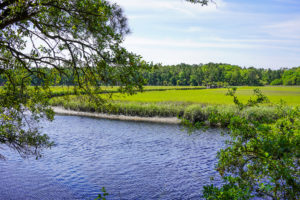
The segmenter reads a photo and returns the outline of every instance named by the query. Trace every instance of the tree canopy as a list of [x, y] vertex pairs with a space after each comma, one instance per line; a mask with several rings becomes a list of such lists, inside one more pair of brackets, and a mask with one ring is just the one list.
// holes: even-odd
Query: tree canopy
[[144, 71], [143, 74], [147, 80], [149, 85], [180, 85], [185, 86], [190, 85], [197, 86], [199, 85], [211, 87], [237, 86], [246, 85], [251, 86], [274, 85], [300, 85], [300, 76], [299, 71], [300, 67], [288, 69], [284, 68], [276, 70], [250, 67], [251, 68], [244, 68], [234, 65], [219, 63], [197, 64], [192, 65], [181, 63], [183, 64], [174, 65], [154, 66], [149, 70]]
[[[64, 74], [62, 67], [71, 67], [77, 84], [81, 87], [86, 83], [94, 85], [100, 82], [112, 82], [112, 84], [118, 81], [122, 83], [143, 83], [135, 72], [144, 64], [138, 56], [129, 52], [120, 46], [124, 37], [129, 31], [127, 24], [127, 20], [124, 16], [121, 8], [115, 4], [104, 1], [89, 0], [89, 1], [80, 0], [72, 1], [59, 0], [19, 1], [8, 0], [4, 1], [0, 5], [1, 10], [0, 25], [1, 29], [0, 38], [1, 36], [0, 44], [2, 73], [14, 66], [19, 66], [25, 69], [30, 73], [42, 78], [46, 78], [44, 73], [39, 69], [43, 67], [49, 67], [57, 69], [57, 73]], [[80, 78], [80, 74], [84, 74], [84, 78]], [[112, 69], [109, 67], [116, 66]]]
[[[98, 85], [118, 85], [120, 92], [134, 93], [136, 89], [141, 90], [145, 82], [140, 70], [147, 67], [146, 63], [137, 55], [128, 51], [121, 46], [124, 36], [130, 32], [127, 24], [127, 20], [119, 6], [106, 0], [0, 0], [0, 76], [6, 83], [0, 90], [0, 142], [7, 145], [16, 150], [23, 156], [34, 155], [40, 157], [40, 150], [53, 144], [46, 135], [41, 135], [40, 130], [37, 125], [40, 118], [53, 119], [53, 112], [49, 106], [48, 100], [51, 96], [50, 86], [60, 81], [62, 77], [71, 76], [79, 93], [89, 94], [90, 99], [100, 104], [104, 103], [103, 99], [97, 95], [101, 89]], [[207, 4], [208, 0], [186, 0], [192, 3]], [[41, 84], [34, 87], [29, 86], [33, 78]], [[55, 69], [48, 73], [47, 69]]]
[[[277, 117], [270, 118], [264, 117], [248, 119], [243, 116], [233, 116], [230, 118], [229, 129], [230, 140], [228, 140], [228, 146], [218, 152], [218, 159], [217, 169], [223, 180], [223, 185], [219, 187], [212, 185], [204, 186], [204, 197], [207, 199], [252, 199], [256, 197], [260, 197], [264, 199], [299, 199], [300, 195], [299, 172], [299, 160], [300, 156], [299, 151], [300, 139], [299, 135], [300, 125], [299, 117], [300, 113], [299, 107], [288, 107], [283, 104], [276, 105], [276, 113]], [[239, 110], [255, 106], [268, 101], [268, 98], [261, 93], [258, 89], [254, 90], [255, 94], [255, 98], [251, 99], [245, 104], [240, 101], [235, 94], [236, 88], [228, 91], [228, 95], [232, 96]]]
[[[114, 85], [120, 85], [120, 91], [133, 93], [134, 89], [141, 89], [144, 82], [139, 70], [147, 65], [140, 57], [126, 50], [121, 45], [125, 35], [129, 33], [129, 29], [127, 25], [127, 20], [119, 6], [103, 0], [76, 0], [72, 1], [60, 0], [5, 0], [0, 2], [0, 75], [7, 81], [0, 92], [0, 142], [7, 145], [16, 150], [23, 156], [31, 155], [40, 156], [40, 149], [53, 145], [47, 136], [40, 134], [40, 130], [35, 122], [42, 117], [53, 120], [53, 113], [48, 103], [50, 95], [50, 86], [61, 79], [61, 77], [70, 75], [74, 77], [74, 81], [79, 93], [83, 91], [89, 94], [93, 100], [102, 103], [102, 99], [95, 94], [99, 84]], [[34, 87], [30, 86], [32, 77], [38, 78], [43, 85]], [[55, 69], [48, 73], [44, 72], [48, 68]], [[65, 69], [69, 69], [72, 73], [66, 74]]]

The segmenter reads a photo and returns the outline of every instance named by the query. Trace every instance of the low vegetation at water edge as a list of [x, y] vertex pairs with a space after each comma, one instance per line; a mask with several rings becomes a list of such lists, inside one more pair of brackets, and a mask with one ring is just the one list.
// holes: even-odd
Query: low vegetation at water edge
[[[227, 127], [230, 121], [233, 116], [240, 116], [250, 120], [258, 120], [262, 122], [268, 122], [273, 121], [281, 117], [282, 113], [277, 112], [276, 106], [270, 104], [266, 104], [261, 107], [250, 107], [240, 111], [236, 106], [225, 103], [216, 104], [214, 101], [211, 105], [207, 102], [202, 102], [200, 101], [195, 103], [190, 101], [142, 101], [127, 101], [123, 100], [113, 101], [108, 104], [101, 106], [96, 105], [93, 101], [90, 101], [88, 96], [80, 96], [70, 95], [68, 96], [58, 97], [52, 98], [50, 102], [52, 106], [61, 106], [65, 108], [78, 111], [93, 112], [105, 113], [132, 116], [152, 117], [156, 116], [161, 117], [179, 117], [183, 119], [183, 122], [188, 122], [192, 124], [203, 123], [207, 123], [211, 126], [216, 126]], [[215, 90], [210, 89], [206, 90], [201, 90], [193, 91], [195, 90], [177, 91], [163, 91], [157, 92], [163, 94], [168, 93], [178, 94], [186, 93], [206, 93], [208, 98], [213, 98], [222, 102], [228, 98], [232, 102], [232, 97], [224, 95], [225, 89], [221, 89]], [[248, 97], [248, 90], [253, 88], [244, 88], [244, 90], [240, 91], [244, 98]], [[297, 88], [285, 88], [292, 94], [297, 95]], [[148, 97], [150, 92], [146, 92], [137, 95], [144, 95]], [[284, 109], [289, 110], [292, 106], [287, 104]], [[173, 95], [173, 99], [180, 99], [180, 95], [177, 96]], [[189, 98], [189, 96], [183, 96], [183, 98]], [[280, 93], [277, 89], [276, 94]], [[215, 96], [212, 94], [218, 94]], [[190, 98], [194, 98], [192, 95]], [[291, 105], [297, 105], [296, 103]]]

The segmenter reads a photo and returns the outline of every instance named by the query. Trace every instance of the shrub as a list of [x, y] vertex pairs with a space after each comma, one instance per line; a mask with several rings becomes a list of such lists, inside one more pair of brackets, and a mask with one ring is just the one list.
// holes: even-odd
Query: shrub
[[217, 170], [224, 180], [224, 184], [220, 187], [216, 187], [212, 185], [204, 187], [203, 197], [207, 199], [249, 199], [255, 197], [259, 197], [275, 199], [300, 199], [300, 174], [299, 170], [300, 164], [300, 108], [290, 108], [280, 105], [275, 108], [248, 107], [264, 102], [259, 99], [264, 99], [261, 93], [256, 100], [249, 100], [247, 104], [242, 104], [232, 92], [235, 101], [242, 114], [231, 118], [229, 126], [229, 133], [231, 138], [228, 142], [229, 146], [223, 149], [218, 152], [218, 159]]
[[283, 84], [282, 79], [277, 79], [273, 80], [270, 84], [271, 85], [282, 85]]
[[191, 105], [187, 107], [184, 111], [184, 113], [183, 118], [187, 120], [193, 124], [195, 124], [197, 122], [205, 122], [208, 118], [208, 116], [205, 109], [204, 110], [203, 106], [195, 104], [196, 105]]

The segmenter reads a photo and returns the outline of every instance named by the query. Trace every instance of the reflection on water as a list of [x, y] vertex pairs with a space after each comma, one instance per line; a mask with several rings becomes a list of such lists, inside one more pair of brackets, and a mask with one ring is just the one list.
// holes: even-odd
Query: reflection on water
[[[32, 159], [23, 160], [17, 154], [6, 149], [0, 151], [7, 157], [7, 161], [0, 161], [0, 199], [52, 199], [94, 199], [104, 185], [109, 194], [108, 199], [200, 199], [202, 186], [211, 183], [210, 176], [217, 174], [214, 169], [216, 162], [216, 153], [224, 144], [224, 137], [220, 136], [217, 130], [209, 130], [203, 133], [199, 131], [189, 136], [179, 125], [155, 124], [105, 120], [70, 116], [56, 116], [54, 122], [44, 124], [44, 131], [58, 144], [51, 149], [44, 151], [44, 157], [38, 160]], [[218, 177], [213, 183], [220, 184]]]

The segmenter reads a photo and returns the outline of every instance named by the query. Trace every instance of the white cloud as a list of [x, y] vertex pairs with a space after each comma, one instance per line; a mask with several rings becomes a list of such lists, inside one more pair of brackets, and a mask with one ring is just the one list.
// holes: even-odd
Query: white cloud
[[292, 49], [300, 51], [300, 46], [292, 46], [290, 45], [295, 44], [295, 40], [290, 40], [258, 39], [229, 39], [217, 37], [209, 37], [198, 39], [199, 40], [185, 39], [163, 38], [158, 39], [139, 37], [133, 36], [135, 37], [129, 37], [125, 40], [124, 44], [127, 46], [138, 46], [146, 48], [154, 48], [152, 47], [161, 48], [165, 48], [169, 49], [174, 48], [182, 48], [186, 49], [191, 48], [212, 48], [235, 49], [249, 49], [268, 48], [287, 49], [292, 50]]
[[300, 63], [300, 58], [297, 58], [296, 54], [291, 54], [284, 57], [280, 56], [280, 53], [277, 52], [271, 53], [268, 55], [259, 54], [255, 51], [229, 51], [222, 49], [216, 49], [204, 48], [198, 49], [170, 48], [172, 49], [164, 48], [144, 48], [139, 46], [135, 46], [128, 49], [133, 51], [143, 56], [146, 61], [153, 61], [154, 63], [171, 64], [178, 64], [180, 63], [195, 64], [212, 62], [219, 63], [226, 63], [249, 67], [252, 66], [256, 67], [271, 68], [275, 69], [276, 68], [293, 66], [294, 67], [296, 63]]
[[[177, 64], [182, 62], [192, 64], [214, 62], [220, 62], [233, 64], [237, 64], [241, 66], [247, 66], [279, 68], [289, 66], [295, 66], [295, 63], [300, 63], [300, 57], [296, 56], [300, 53], [300, 46], [291, 47], [285, 44], [285, 40], [259, 39], [258, 40], [252, 39], [235, 39], [215, 38], [202, 38], [202, 41], [194, 41], [187, 39], [183, 40], [179, 40], [168, 38], [155, 39], [139, 37], [128, 37], [124, 44], [129, 50], [141, 55], [142, 55], [145, 60], [165, 64]], [[282, 51], [289, 52], [282, 56]]]
[[211, 3], [207, 6], [202, 6], [199, 4], [192, 4], [187, 2], [183, 0], [125, 0], [127, 1], [121, 0], [114, 0], [117, 4], [128, 10], [141, 11], [143, 11], [147, 13], [155, 11], [174, 12], [178, 14], [182, 14], [190, 16], [192, 16], [196, 14], [194, 13], [212, 12], [216, 12], [222, 8], [226, 5], [223, 0], [215, 0], [216, 4]]
[[146, 38], [138, 37], [128, 37], [125, 41], [124, 45], [135, 46], [153, 47], [166, 48], [172, 48], [176, 47], [187, 48], [250, 48], [257, 47], [257, 45], [242, 44], [240, 43], [230, 41], [230, 42], [213, 41], [205, 42], [206, 41], [200, 42], [195, 41], [188, 39], [178, 40], [169, 38], [155, 39]]
[[283, 37], [289, 39], [300, 39], [300, 18], [297, 19], [289, 20], [272, 24], [264, 27], [264, 30], [270, 35], [278, 37]]
[[124, 44], [128, 49], [141, 55], [149, 61], [160, 62], [164, 64], [174, 64], [182, 62], [190, 63], [209, 62], [226, 62], [235, 64], [251, 66], [252, 65], [261, 67], [264, 66], [294, 66], [300, 63], [300, 58], [298, 58], [300, 53], [300, 17], [299, 13], [295, 12], [296, 8], [294, 6], [290, 13], [286, 11], [290, 8], [294, 0], [288, 0], [291, 4], [286, 3], [284, 8], [280, 10], [281, 3], [276, 4], [276, 0], [272, 2], [264, 2], [260, 4], [249, 1], [240, 1], [216, 0], [216, 5], [203, 6], [188, 3], [184, 0], [114, 0], [124, 8], [125, 13], [128, 17], [130, 26], [133, 30], [131, 35], [127, 37]]
[[190, 28], [183, 30], [186, 32], [194, 33], [208, 31], [210, 30], [207, 28], [196, 26], [193, 26], [189, 27]]

